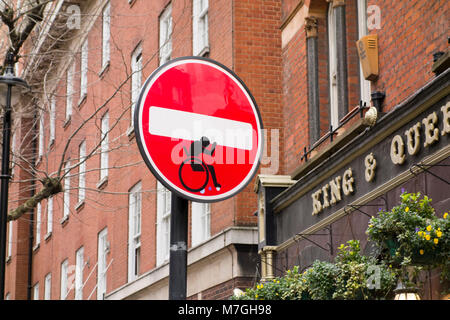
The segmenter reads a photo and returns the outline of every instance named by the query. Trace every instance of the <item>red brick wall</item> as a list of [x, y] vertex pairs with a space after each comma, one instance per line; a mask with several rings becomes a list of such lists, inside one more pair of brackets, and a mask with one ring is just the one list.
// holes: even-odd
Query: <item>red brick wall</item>
[[384, 110], [389, 111], [436, 76], [430, 71], [433, 63], [432, 54], [438, 51], [448, 51], [447, 39], [449, 27], [450, 3], [444, 0], [419, 1], [419, 0], [407, 1], [368, 0], [368, 6], [373, 5], [379, 6], [381, 14], [381, 30], [371, 30], [370, 34], [378, 34], [379, 52], [379, 79], [373, 83], [372, 90], [386, 91], [386, 97], [384, 103]]
[[[283, 115], [281, 100], [282, 95], [281, 88], [282, 73], [281, 64], [281, 34], [279, 29], [281, 21], [281, 5], [280, 1], [244, 0], [234, 0], [233, 41], [233, 69], [246, 84], [253, 95], [260, 109], [265, 130], [280, 130], [280, 159], [284, 158]], [[256, 219], [253, 215], [257, 208], [256, 195], [253, 190], [254, 182], [251, 182], [247, 188], [237, 196], [236, 205], [237, 215], [235, 223], [239, 225], [256, 225]], [[281, 174], [284, 170], [282, 164], [277, 173]], [[267, 148], [270, 148], [270, 141], [268, 141]]]

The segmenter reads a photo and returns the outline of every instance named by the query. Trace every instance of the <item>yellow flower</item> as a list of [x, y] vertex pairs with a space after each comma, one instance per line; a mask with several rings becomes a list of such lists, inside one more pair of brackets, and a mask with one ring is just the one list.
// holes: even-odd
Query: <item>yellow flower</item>
[[445, 220], [448, 216], [448, 212], [447, 212], [445, 213], [444, 213], [443, 217]]
[[405, 210], [405, 212], [409, 212], [409, 207], [406, 207]]
[[430, 232], [432, 229], [431, 225], [428, 225], [426, 228], [426, 230]]
[[258, 295], [256, 293], [255, 298], [258, 298]]
[[442, 232], [438, 230], [436, 233], [436, 234], [439, 239], [442, 235]]
[[421, 236], [423, 236], [423, 231], [418, 231], [418, 235]]
[[421, 248], [419, 252], [421, 256], [422, 255], [424, 254], [424, 250], [422, 249]]
[[439, 241], [436, 237], [434, 240], [434, 244], [438, 244], [438, 240]]
[[430, 238], [431, 238], [429, 234], [426, 234], [425, 238], [426, 240], [430, 240]]

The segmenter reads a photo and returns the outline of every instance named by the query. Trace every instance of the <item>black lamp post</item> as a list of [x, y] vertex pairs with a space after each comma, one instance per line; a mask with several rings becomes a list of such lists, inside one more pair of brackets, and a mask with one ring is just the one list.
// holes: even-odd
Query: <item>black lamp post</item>
[[[22, 79], [15, 76], [13, 66], [13, 54], [8, 52], [4, 74], [0, 78], [0, 84], [5, 84], [0, 87], [0, 98], [5, 95], [6, 99], [4, 110], [4, 114], [2, 134], [3, 135], [2, 156], [2, 169], [0, 177], [1, 181], [0, 202], [0, 300], [3, 300], [5, 296], [5, 280], [6, 246], [6, 231], [8, 207], [8, 194], [10, 175], [9, 165], [10, 147], [11, 123], [11, 104], [13, 96], [13, 92], [12, 88], [16, 86], [28, 87], [27, 83]], [[0, 104], [2, 104], [1, 99]]]

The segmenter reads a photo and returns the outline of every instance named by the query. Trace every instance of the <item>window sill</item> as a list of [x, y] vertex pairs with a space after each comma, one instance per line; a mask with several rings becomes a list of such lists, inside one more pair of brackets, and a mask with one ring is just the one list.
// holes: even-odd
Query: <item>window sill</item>
[[84, 94], [80, 97], [77, 107], [78, 105], [78, 109], [81, 109], [87, 99], [87, 95], [86, 93]]
[[82, 210], [84, 208], [85, 204], [85, 200], [84, 199], [80, 201], [75, 205], [75, 210], [78, 212]]
[[107, 61], [102, 68], [102, 69], [98, 74], [99, 77], [102, 78], [109, 68], [110, 66], [110, 61]]
[[135, 133], [134, 126], [130, 126], [127, 130], [126, 133], [129, 139], [130, 140], [131, 140], [135, 137]]
[[37, 244], [32, 248], [33, 252], [39, 251], [38, 250], [40, 247], [40, 243]]
[[49, 140], [49, 146], [48, 148], [50, 152], [53, 148], [55, 144], [55, 139], [53, 138]]
[[208, 54], [209, 54], [210, 50], [209, 46], [205, 46], [197, 55], [198, 56], [203, 57]]
[[104, 189], [107, 186], [108, 182], [108, 176], [106, 176], [103, 178], [97, 183], [96, 188], [100, 190]]
[[44, 237], [45, 242], [46, 241], [49, 241], [50, 237], [51, 239], [52, 233], [51, 231], [47, 233]]
[[71, 121], [71, 115], [67, 116], [65, 121], [63, 125], [63, 127], [64, 129], [68, 127], [70, 125]]
[[67, 224], [69, 219], [69, 215], [67, 215], [63, 217], [60, 221], [60, 223], [62, 226], [63, 227]]

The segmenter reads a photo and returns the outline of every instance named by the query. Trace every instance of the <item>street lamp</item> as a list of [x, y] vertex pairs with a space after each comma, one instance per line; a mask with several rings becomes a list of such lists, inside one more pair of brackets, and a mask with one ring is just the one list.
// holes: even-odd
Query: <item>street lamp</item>
[[28, 84], [22, 79], [14, 75], [13, 62], [14, 55], [10, 52], [7, 54], [6, 65], [3, 75], [0, 78], [0, 84], [5, 84], [0, 86], [0, 103], [5, 100], [1, 97], [5, 96], [6, 102], [4, 108], [4, 113], [2, 133], [3, 137], [2, 154], [2, 169], [0, 177], [1, 182], [0, 201], [0, 300], [4, 300], [5, 280], [6, 240], [6, 231], [8, 207], [8, 193], [10, 176], [9, 167], [11, 124], [11, 104], [16, 102], [18, 98], [17, 93], [12, 91], [15, 86], [28, 88]]
[[408, 288], [405, 286], [401, 280], [400, 279], [395, 290], [394, 288], [395, 297], [394, 300], [421, 300], [416, 288]]

